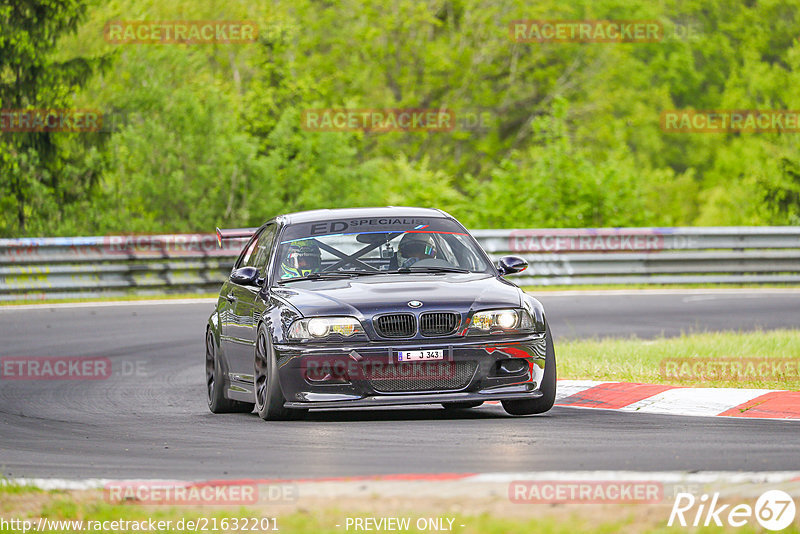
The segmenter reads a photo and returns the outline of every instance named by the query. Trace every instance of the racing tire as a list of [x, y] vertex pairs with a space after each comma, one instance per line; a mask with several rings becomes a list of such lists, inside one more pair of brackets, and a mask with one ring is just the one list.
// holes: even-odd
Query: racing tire
[[458, 402], [441, 403], [445, 410], [459, 410], [475, 408], [482, 405], [485, 401], [462, 401]]
[[251, 413], [254, 407], [254, 404], [229, 399], [224, 396], [224, 374], [217, 354], [216, 345], [212, 331], [208, 328], [206, 338], [206, 356], [205, 360], [206, 374], [207, 398], [208, 406], [211, 412], [216, 414], [225, 413]]
[[262, 325], [259, 326], [255, 349], [254, 377], [255, 403], [256, 410], [260, 417], [267, 421], [296, 420], [304, 417], [308, 410], [284, 408], [285, 398], [279, 384], [277, 362], [269, 338], [267, 329]]
[[528, 400], [503, 400], [502, 405], [504, 409], [508, 414], [517, 416], [539, 414], [544, 413], [550, 410], [554, 403], [556, 395], [557, 374], [556, 361], [552, 337], [550, 330], [548, 325], [545, 336], [546, 344], [545, 370], [540, 389], [543, 394], [541, 397]]

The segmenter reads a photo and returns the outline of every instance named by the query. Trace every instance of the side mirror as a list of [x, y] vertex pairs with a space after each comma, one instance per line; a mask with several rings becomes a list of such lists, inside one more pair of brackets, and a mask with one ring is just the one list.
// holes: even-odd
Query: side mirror
[[514, 256], [505, 256], [500, 258], [497, 265], [498, 270], [501, 275], [505, 275], [517, 273], [524, 271], [528, 266], [527, 261], [520, 257]]
[[258, 276], [258, 271], [255, 267], [250, 266], [246, 267], [242, 267], [233, 271], [229, 279], [234, 283], [245, 286], [259, 286], [262, 281]]

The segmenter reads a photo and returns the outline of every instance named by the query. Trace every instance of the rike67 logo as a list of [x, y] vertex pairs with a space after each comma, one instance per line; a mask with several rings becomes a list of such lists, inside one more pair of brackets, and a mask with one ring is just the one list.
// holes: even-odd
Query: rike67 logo
[[698, 499], [690, 493], [677, 493], [675, 500], [667, 525], [694, 526], [724, 526], [740, 527], [749, 523], [754, 519], [762, 528], [772, 531], [783, 530], [792, 524], [795, 518], [796, 506], [792, 497], [784, 491], [778, 490], [770, 490], [763, 493], [752, 507], [748, 504], [739, 504], [735, 505], [719, 503], [719, 493], [715, 493], [711, 496], [703, 493]]

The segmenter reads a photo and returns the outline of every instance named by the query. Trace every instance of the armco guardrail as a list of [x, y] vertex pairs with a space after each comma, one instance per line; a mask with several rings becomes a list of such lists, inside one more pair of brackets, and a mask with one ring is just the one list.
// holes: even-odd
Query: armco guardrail
[[529, 269], [516, 278], [517, 283], [535, 285], [719, 283], [800, 283], [800, 227], [691, 227], [669, 228], [567, 229], [509, 230], [478, 230], [473, 233], [487, 252], [496, 257], [509, 253], [525, 257], [530, 265]]
[[[529, 260], [530, 268], [513, 280], [526, 285], [711, 283], [800, 283], [800, 227], [685, 227], [677, 228], [554, 229], [475, 230], [473, 234], [494, 260], [510, 253]], [[228, 240], [220, 250], [213, 234], [0, 239], [0, 300], [31, 300], [63, 297], [68, 298], [129, 293], [144, 294], [215, 292], [228, 274], [244, 240]]]

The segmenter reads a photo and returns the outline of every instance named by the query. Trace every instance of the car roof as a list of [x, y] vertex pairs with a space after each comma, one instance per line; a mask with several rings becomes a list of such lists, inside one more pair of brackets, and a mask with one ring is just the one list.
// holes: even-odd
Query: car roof
[[332, 220], [381, 217], [422, 217], [449, 218], [448, 214], [440, 210], [431, 208], [386, 206], [386, 207], [353, 208], [333, 209], [322, 209], [298, 212], [286, 214], [281, 217], [285, 223], [290, 224]]

